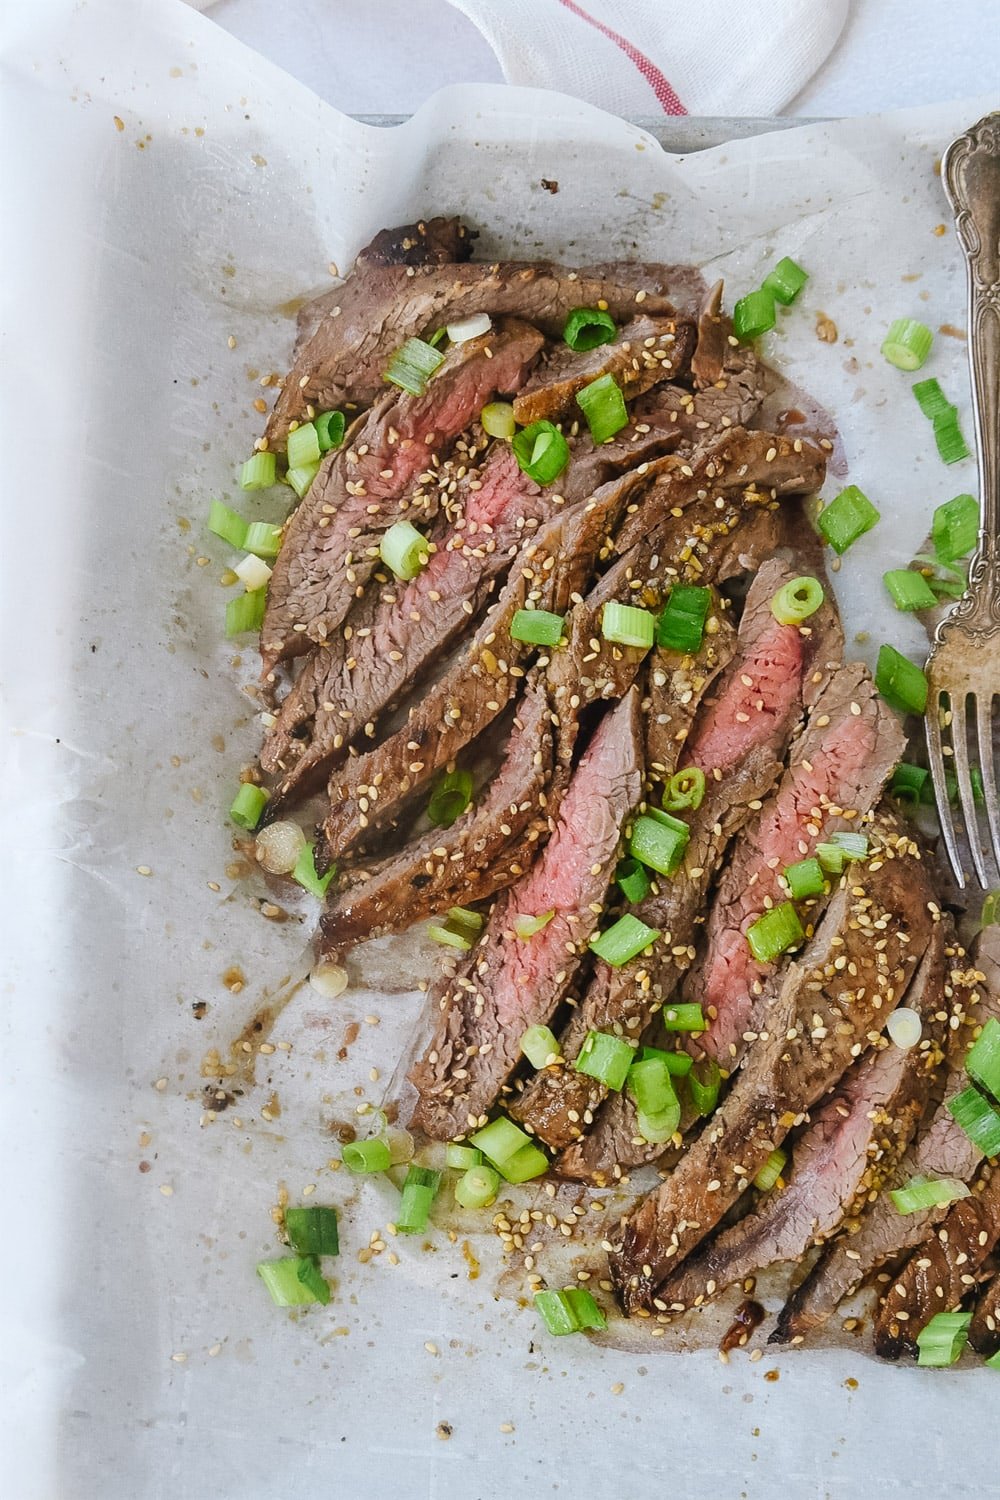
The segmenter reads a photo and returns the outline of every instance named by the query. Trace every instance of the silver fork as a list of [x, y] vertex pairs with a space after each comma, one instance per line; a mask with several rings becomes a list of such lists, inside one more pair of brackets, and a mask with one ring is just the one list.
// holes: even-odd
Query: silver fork
[[[981, 522], [977, 546], [970, 564], [966, 592], [937, 630], [927, 666], [929, 689], [925, 721], [929, 760], [943, 837], [958, 884], [964, 889], [966, 881], [946, 785], [945, 754], [953, 759], [965, 829], [976, 877], [984, 890], [990, 885], [988, 845], [982, 834], [974, 796], [968, 742], [973, 723], [993, 859], [1000, 874], [1000, 818], [994, 750], [993, 706], [1000, 689], [1000, 115], [1000, 111], [984, 117], [950, 145], [942, 162], [942, 179], [955, 216], [956, 230], [967, 260], [969, 357], [973, 395], [980, 488]], [[943, 730], [950, 730], [951, 747], [943, 745]]]

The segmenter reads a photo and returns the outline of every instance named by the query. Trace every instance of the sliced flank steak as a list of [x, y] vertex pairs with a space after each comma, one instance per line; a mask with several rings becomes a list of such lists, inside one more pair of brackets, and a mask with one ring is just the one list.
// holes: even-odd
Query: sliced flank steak
[[774, 1263], [798, 1261], [812, 1246], [830, 1238], [854, 1205], [863, 1205], [871, 1191], [879, 1187], [908, 1144], [918, 1124], [943, 1056], [941, 1048], [948, 1012], [943, 1007], [947, 961], [944, 923], [937, 923], [917, 972], [904, 997], [904, 1004], [920, 1016], [924, 1028], [918, 1045], [905, 1050], [883, 1037], [880, 1047], [855, 1062], [829, 1097], [823, 1101], [793, 1148], [788, 1185], [763, 1193], [756, 1208], [713, 1240], [706, 1249], [691, 1258], [659, 1290], [672, 1312], [703, 1304], [737, 1281], [752, 1276]]
[[[529, 1025], [546, 1023], [570, 989], [575, 971], [597, 926], [618, 853], [621, 830], [642, 794], [641, 735], [638, 694], [635, 689], [600, 722], [561, 802], [555, 830], [532, 870], [497, 899], [480, 940], [454, 977], [432, 991], [427, 1008], [435, 1023], [430, 1045], [408, 1075], [420, 1096], [410, 1123], [435, 1139], [450, 1139], [482, 1123], [520, 1057], [520, 1039]], [[518, 939], [514, 925], [519, 917], [537, 917], [552, 913], [546, 925], [528, 939]]]
[[[843, 1299], [853, 1294], [865, 1279], [921, 1242], [946, 1215], [945, 1205], [901, 1216], [888, 1194], [890, 1189], [902, 1187], [915, 1176], [951, 1177], [970, 1182], [982, 1158], [981, 1153], [949, 1113], [946, 1102], [968, 1084], [963, 1062], [978, 1028], [993, 1014], [1000, 1020], [1000, 985], [989, 983], [990, 951], [1000, 956], [1000, 940], [989, 936], [998, 929], [988, 929], [982, 936], [975, 961], [971, 965], [963, 950], [951, 939], [948, 948], [949, 972], [945, 992], [951, 1014], [946, 1075], [941, 1099], [882, 1193], [858, 1216], [847, 1223], [845, 1232], [827, 1244], [818, 1261], [787, 1301], [780, 1315], [770, 1342], [801, 1342], [807, 1334], [826, 1323]], [[1000, 979], [1000, 967], [996, 967], [993, 978]], [[984, 939], [997, 943], [995, 950]], [[989, 982], [981, 983], [985, 971]]]
[[586, 352], [575, 352], [567, 346], [557, 346], [543, 358], [514, 401], [515, 420], [525, 426], [542, 419], [558, 421], [568, 416], [581, 417], [574, 399], [583, 388], [602, 377], [611, 375], [628, 401], [666, 380], [677, 381], [686, 371], [695, 343], [695, 329], [691, 321], [641, 315], [628, 322], [611, 341]]
[[365, 267], [332, 294], [325, 294], [318, 324], [315, 310], [303, 309], [303, 322], [315, 329], [299, 348], [267, 424], [265, 436], [271, 450], [283, 449], [290, 423], [305, 418], [309, 407], [320, 410], [369, 404], [383, 391], [383, 374], [394, 354], [409, 337], [427, 337], [445, 325], [479, 313], [524, 318], [552, 337], [561, 337], [568, 314], [576, 307], [604, 304], [616, 322], [626, 321], [640, 310], [652, 316], [672, 316], [675, 306], [642, 267], [635, 276], [627, 263], [605, 277], [545, 263], [468, 264]]
[[684, 1153], [668, 1178], [624, 1217], [608, 1262], [619, 1298], [627, 1313], [651, 1307], [663, 1283], [729, 1210], [787, 1134], [841, 1077], [851, 1062], [871, 1045], [871, 1029], [900, 1001], [929, 941], [931, 920], [927, 909], [930, 887], [916, 845], [886, 825], [878, 857], [852, 871], [852, 879], [843, 881], [803, 955], [788, 966], [760, 1007], [767, 1025], [723, 1102]]
[[292, 516], [275, 563], [261, 635], [261, 652], [266, 673], [279, 661], [331, 637], [379, 563], [379, 544], [388, 528], [402, 518], [424, 529], [433, 521], [444, 498], [436, 466], [493, 395], [516, 391], [541, 348], [541, 335], [527, 324], [511, 319], [489, 333], [455, 347], [420, 398], [401, 393], [384, 397], [341, 447], [328, 453], [303, 501]]
[[404, 930], [419, 920], [445, 911], [450, 905], [478, 903], [523, 876], [548, 834], [547, 788], [552, 769], [551, 711], [543, 680], [529, 683], [519, 702], [504, 759], [496, 775], [473, 804], [450, 828], [432, 828], [387, 857], [353, 863], [345, 886], [330, 891], [321, 921], [322, 951], [327, 956], [341, 953], [372, 936]]
[[978, 1298], [969, 1332], [969, 1342], [972, 1348], [985, 1357], [990, 1357], [1000, 1350], [1000, 1271], [985, 1286]]

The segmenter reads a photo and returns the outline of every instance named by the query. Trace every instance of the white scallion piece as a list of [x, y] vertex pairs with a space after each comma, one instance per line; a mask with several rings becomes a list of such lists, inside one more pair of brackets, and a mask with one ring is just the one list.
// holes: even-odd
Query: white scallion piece
[[266, 586], [272, 576], [272, 571], [268, 564], [254, 554], [246, 554], [233, 570], [244, 584], [248, 592], [253, 592]]
[[484, 312], [477, 314], [447, 325], [446, 330], [449, 340], [453, 343], [462, 343], [483, 335], [489, 332], [492, 326], [490, 315]]
[[255, 852], [258, 863], [270, 874], [287, 874], [293, 870], [306, 843], [306, 837], [299, 825], [289, 821], [277, 821], [262, 829], [256, 836]]
[[332, 962], [324, 961], [315, 966], [309, 976], [310, 986], [318, 993], [326, 998], [337, 998], [347, 990], [349, 980], [347, 972], [342, 966]]
[[920, 1041], [922, 1033], [922, 1022], [920, 1017], [913, 1009], [906, 1007], [898, 1007], [890, 1015], [886, 1024], [888, 1033], [893, 1043], [902, 1050], [909, 1050]]

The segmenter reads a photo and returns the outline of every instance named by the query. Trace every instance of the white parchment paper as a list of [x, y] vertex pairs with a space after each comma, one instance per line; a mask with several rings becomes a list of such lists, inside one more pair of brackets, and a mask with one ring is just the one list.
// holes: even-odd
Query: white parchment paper
[[[916, 648], [919, 637], [881, 598], [880, 572], [909, 558], [936, 503], [975, 484], [972, 462], [945, 471], [903, 378], [877, 352], [888, 320], [901, 314], [961, 326], [964, 279], [933, 164], [952, 135], [984, 111], [984, 101], [778, 134], [675, 160], [638, 130], [556, 94], [460, 87], [436, 96], [406, 128], [380, 134], [342, 117], [176, 0], [51, 0], [5, 17], [3, 531], [5, 955], [1, 1165], [8, 1206], [2, 1253], [5, 1494], [13, 1500], [284, 1498], [300, 1493], [480, 1500], [510, 1493], [634, 1493], [855, 1497], [877, 1479], [887, 1494], [980, 1496], [995, 1479], [995, 1446], [982, 1436], [986, 1372], [882, 1368], [852, 1347], [735, 1358], [641, 1354], [540, 1336], [533, 1311], [495, 1298], [498, 1249], [488, 1236], [390, 1240], [393, 1189], [336, 1174], [337, 1130], [380, 1092], [417, 1013], [397, 949], [381, 956], [385, 993], [355, 990], [333, 1005], [300, 986], [315, 909], [305, 902], [282, 923], [261, 915], [269, 891], [239, 867], [223, 812], [259, 733], [245, 688], [256, 665], [222, 640], [224, 550], [202, 528], [210, 497], [235, 497], [235, 467], [259, 430], [260, 377], [288, 363], [292, 300], [326, 287], [376, 228], [428, 213], [461, 211], [480, 230], [483, 253], [698, 260], [740, 294], [784, 253], [810, 268], [807, 292], [765, 343], [766, 355], [839, 417], [849, 470], [884, 515], [837, 579], [850, 629]], [[296, 1316], [273, 1309], [252, 1270], [277, 1248], [270, 1212], [282, 1186], [296, 1200], [338, 1203], [344, 1229], [332, 1304]], [[957, 400], [970, 433], [963, 342], [942, 334], [927, 368]], [[220, 1077], [211, 1049], [230, 1067], [212, 1120], [202, 1090]], [[836, 323], [837, 343], [816, 339], [819, 313]], [[360, 1264], [378, 1231], [387, 1247]]]

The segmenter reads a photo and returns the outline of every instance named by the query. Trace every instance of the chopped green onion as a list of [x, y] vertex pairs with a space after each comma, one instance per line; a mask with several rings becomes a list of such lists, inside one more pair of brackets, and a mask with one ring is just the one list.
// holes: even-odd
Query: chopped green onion
[[620, 388], [611, 374], [605, 374], [585, 387], [576, 394], [576, 401], [584, 414], [594, 443], [598, 445], [607, 442], [628, 423], [628, 414], [624, 398]]
[[591, 1293], [584, 1288], [572, 1287], [563, 1291], [543, 1290], [534, 1293], [534, 1303], [548, 1331], [555, 1336], [561, 1336], [589, 1329], [600, 1331], [607, 1327], [606, 1319]]
[[990, 1368], [996, 1370], [1000, 1370], [1000, 1350], [984, 1361], [984, 1367]]
[[248, 831], [257, 827], [269, 797], [268, 790], [248, 782], [242, 784], [230, 808], [229, 815], [232, 821]]
[[358, 1174], [380, 1173], [387, 1170], [392, 1163], [390, 1146], [384, 1136], [378, 1136], [359, 1142], [345, 1144], [342, 1151], [343, 1164], [353, 1173]]
[[680, 811], [689, 808], [696, 811], [700, 806], [705, 796], [706, 782], [704, 773], [701, 769], [691, 766], [675, 772], [671, 777], [663, 796], [663, 809], [670, 812]]
[[248, 592], [254, 592], [266, 588], [272, 575], [272, 570], [262, 559], [248, 552], [232, 570], [244, 585]]
[[433, 348], [437, 348], [444, 342], [447, 337], [447, 326], [441, 326], [430, 335], [426, 342]]
[[747, 294], [736, 303], [733, 312], [733, 326], [736, 337], [743, 341], [751, 340], [774, 328], [776, 320], [774, 295], [770, 288], [763, 288]]
[[446, 1166], [450, 1168], [465, 1171], [474, 1166], [479, 1165], [482, 1161], [482, 1154], [478, 1149], [461, 1143], [452, 1142], [447, 1145], [445, 1154]]
[[655, 617], [647, 610], [611, 601], [604, 605], [602, 617], [602, 636], [607, 641], [644, 650], [653, 646], [655, 631]]
[[753, 1184], [759, 1191], [766, 1192], [771, 1191], [777, 1183], [788, 1160], [788, 1154], [783, 1150], [777, 1149], [772, 1151], [753, 1179]]
[[529, 1141], [511, 1156], [499, 1170], [506, 1181], [512, 1184], [519, 1184], [544, 1174], [548, 1168], [548, 1158], [533, 1142]]
[[320, 450], [324, 453], [340, 446], [344, 439], [346, 424], [345, 416], [342, 412], [334, 410], [319, 414], [314, 420], [314, 426], [317, 434]]
[[434, 826], [448, 828], [468, 809], [472, 802], [473, 780], [471, 772], [460, 768], [446, 773], [439, 779], [430, 798], [427, 811], [428, 818]]
[[586, 1037], [574, 1064], [575, 1070], [598, 1080], [611, 1090], [620, 1091], [624, 1085], [630, 1067], [634, 1060], [635, 1048], [621, 1038], [609, 1033], [591, 1030]]
[[885, 701], [900, 712], [922, 715], [926, 708], [928, 692], [928, 681], [923, 670], [910, 661], [889, 644], [882, 644], [878, 656], [875, 677], [875, 686]]
[[237, 549], [244, 549], [247, 545], [248, 523], [239, 515], [221, 502], [213, 499], [211, 502], [207, 524], [208, 530]]
[[891, 794], [897, 801], [917, 806], [925, 799], [925, 789], [930, 783], [930, 772], [925, 768], [902, 762], [895, 768], [889, 789]]
[[387, 529], [380, 540], [379, 557], [399, 580], [408, 581], [416, 577], [426, 565], [429, 558], [427, 539], [408, 521], [400, 519]]
[[913, 384], [913, 393], [924, 416], [932, 421], [935, 417], [948, 410], [951, 405], [941, 388], [936, 378], [930, 378]]
[[509, 439], [513, 438], [516, 428], [513, 405], [505, 402], [493, 402], [484, 406], [480, 414], [480, 421], [484, 430], [488, 435], [496, 438]]
[[292, 467], [287, 470], [285, 476], [285, 481], [295, 492], [300, 499], [304, 498], [310, 487], [318, 471], [319, 466], [318, 462], [297, 467]]
[[709, 1026], [703, 1015], [701, 1003], [668, 1003], [662, 1007], [662, 1017], [664, 1029], [669, 1032], [679, 1032], [692, 1033], [704, 1031]]
[[590, 939], [589, 948], [601, 959], [613, 967], [620, 967], [642, 952], [659, 936], [658, 930], [651, 928], [630, 913], [626, 913], [611, 926]]
[[619, 862], [616, 874], [617, 883], [628, 901], [634, 903], [642, 902], [650, 892], [651, 882], [644, 866], [632, 857]]
[[1000, 1101], [1000, 1021], [991, 1016], [986, 1022], [978, 1038], [968, 1053], [965, 1066], [968, 1076], [996, 1099]]
[[538, 484], [544, 486], [552, 483], [565, 468], [569, 460], [569, 448], [561, 432], [550, 422], [543, 419], [524, 428], [515, 434], [512, 440], [512, 448], [520, 469]]
[[485, 1208], [495, 1201], [500, 1183], [500, 1174], [492, 1167], [483, 1162], [469, 1167], [455, 1184], [454, 1191], [455, 1201], [462, 1207], [473, 1210]]
[[825, 541], [841, 556], [861, 536], [873, 528], [880, 519], [880, 513], [857, 486], [851, 485], [845, 488], [827, 505], [819, 513], [816, 524]]
[[288, 432], [286, 444], [287, 461], [289, 470], [319, 464], [321, 457], [321, 448], [317, 430], [313, 422], [309, 421]]
[[561, 1057], [562, 1053], [561, 1045], [550, 1028], [544, 1025], [533, 1025], [525, 1030], [520, 1040], [520, 1050], [535, 1069], [542, 1069]]
[[693, 1059], [689, 1053], [680, 1051], [670, 1051], [644, 1045], [640, 1050], [640, 1059], [644, 1061], [652, 1057], [661, 1059], [672, 1075], [680, 1077], [686, 1076], [691, 1070]]
[[564, 617], [547, 611], [530, 609], [519, 609], [514, 614], [509, 631], [511, 638], [529, 644], [548, 647], [556, 647], [562, 638], [565, 622]]
[[284, 1226], [293, 1247], [303, 1255], [322, 1255], [337, 1256], [339, 1252], [339, 1241], [337, 1212], [335, 1208], [322, 1206], [286, 1208], [284, 1216]]
[[935, 440], [939, 455], [946, 464], [952, 464], [969, 456], [969, 450], [960, 428], [957, 407], [949, 406], [945, 411], [934, 417], [933, 426]]
[[977, 499], [972, 494], [962, 493], [938, 507], [934, 513], [932, 525], [932, 538], [934, 550], [940, 562], [948, 564], [966, 556], [977, 545], [980, 523], [980, 508]]
[[409, 338], [394, 354], [383, 376], [384, 380], [393, 384], [412, 395], [419, 397], [424, 393], [428, 380], [444, 361], [444, 356], [429, 344], [417, 338]]
[[693, 1064], [688, 1074], [687, 1079], [692, 1105], [698, 1115], [707, 1115], [713, 1112], [717, 1103], [722, 1081], [721, 1071], [714, 1059], [703, 1059]]
[[907, 1215], [967, 1197], [970, 1191], [965, 1183], [953, 1178], [929, 1179], [922, 1176], [915, 1176], [902, 1188], [890, 1190], [889, 1196], [900, 1215]]
[[632, 1062], [628, 1070], [626, 1081], [629, 1092], [639, 1112], [651, 1116], [657, 1116], [674, 1107], [677, 1101], [671, 1073], [662, 1058], [651, 1057]]
[[442, 1175], [440, 1171], [411, 1164], [402, 1187], [400, 1207], [395, 1220], [397, 1230], [403, 1233], [421, 1233], [426, 1229], [431, 1206], [439, 1187]]
[[563, 336], [565, 341], [574, 352], [584, 352], [609, 342], [614, 338], [617, 331], [616, 324], [607, 311], [595, 308], [580, 307], [570, 312], [565, 325]]
[[245, 490], [257, 490], [272, 487], [276, 482], [276, 461], [274, 452], [257, 452], [241, 466], [240, 485]]
[[785, 625], [797, 625], [812, 616], [823, 604], [825, 597], [824, 589], [816, 577], [802, 576], [788, 582], [779, 589], [771, 600], [771, 612], [779, 623]]
[[971, 1085], [947, 1102], [947, 1109], [971, 1141], [988, 1157], [1000, 1155], [1000, 1114], [975, 1086]]
[[819, 843], [816, 847], [816, 856], [821, 866], [828, 874], [839, 875], [843, 873], [846, 858], [844, 850], [838, 845], [831, 843]]
[[679, 867], [690, 839], [690, 830], [687, 824], [665, 812], [658, 815], [643, 814], [635, 819], [628, 845], [629, 854], [651, 868], [666, 876], [672, 876]]
[[455, 906], [450, 908], [447, 915], [447, 923], [452, 929], [460, 931], [471, 938], [476, 939], [483, 928], [485, 919], [481, 913], [469, 908]]
[[838, 831], [831, 835], [831, 843], [842, 851], [845, 859], [849, 861], [861, 861], [868, 857], [869, 849], [868, 835], [849, 831]]
[[942, 1368], [957, 1363], [965, 1347], [973, 1313], [957, 1311], [935, 1314], [917, 1336], [918, 1358], [918, 1366]]
[[507, 1178], [507, 1166], [524, 1149], [533, 1146], [531, 1137], [506, 1117], [501, 1115], [470, 1137], [470, 1143]]
[[462, 952], [470, 952], [474, 944], [464, 932], [456, 930], [448, 926], [437, 923], [429, 923], [426, 929], [426, 933], [429, 939], [443, 946], [447, 946]]
[[784, 871], [784, 878], [787, 883], [793, 900], [799, 901], [823, 894], [826, 885], [824, 871], [817, 857], [804, 859], [786, 867]]
[[[973, 767], [970, 771], [970, 780], [972, 785], [973, 799], [976, 806], [983, 806], [985, 802], [985, 796], [982, 775], [978, 767]], [[959, 792], [958, 779], [955, 773], [946, 770], [945, 775], [946, 786], [949, 802], [953, 806], [958, 804]], [[931, 787], [927, 800], [933, 802], [933, 791]]]
[[336, 874], [336, 866], [331, 866], [324, 875], [320, 876], [315, 868], [315, 843], [307, 843], [301, 851], [292, 872], [292, 878], [301, 886], [319, 899], [323, 899], [330, 884]]
[[241, 634], [259, 631], [263, 622], [266, 604], [266, 589], [258, 589], [238, 595], [227, 602], [225, 616], [225, 632], [228, 639]]
[[933, 344], [933, 334], [930, 328], [917, 320], [902, 318], [892, 322], [880, 349], [886, 360], [896, 368], [908, 372], [916, 371], [924, 364]]
[[699, 650], [703, 639], [705, 621], [711, 604], [711, 590], [707, 587], [688, 585], [675, 585], [672, 589], [666, 605], [657, 622], [656, 644], [661, 648], [692, 654]]
[[760, 963], [770, 963], [803, 940], [805, 933], [794, 905], [790, 902], [784, 902], [767, 911], [747, 929], [746, 937], [753, 957]]
[[538, 915], [518, 915], [514, 921], [514, 931], [517, 938], [522, 941], [526, 941], [538, 933], [551, 921], [555, 914], [554, 909]]
[[994, 925], [1000, 924], [1000, 891], [991, 891], [985, 896], [979, 920], [979, 931]]
[[636, 1132], [642, 1140], [652, 1144], [663, 1144], [672, 1138], [678, 1129], [681, 1117], [681, 1103], [677, 1099], [674, 1104], [657, 1114], [650, 1114], [638, 1109], [636, 1111]]
[[275, 558], [280, 550], [282, 529], [280, 526], [254, 520], [247, 528], [244, 542], [242, 544], [248, 552], [262, 558]]
[[289, 1257], [277, 1260], [260, 1262], [256, 1269], [268, 1290], [273, 1302], [280, 1307], [318, 1303], [325, 1305], [330, 1301], [330, 1287], [313, 1260], [308, 1257]]
[[777, 264], [765, 277], [762, 286], [762, 290], [770, 293], [778, 301], [785, 305], [791, 304], [804, 286], [808, 279], [808, 275], [792, 258], [784, 257]]

